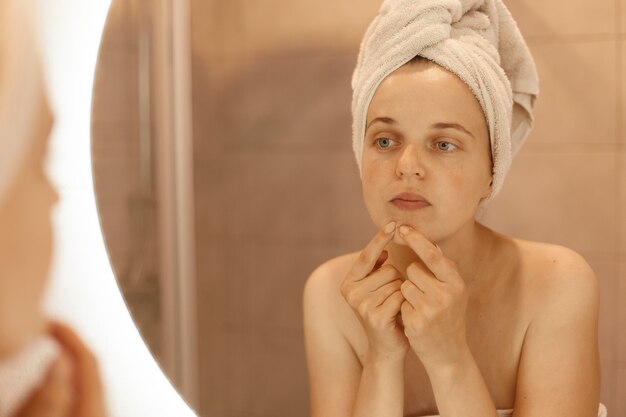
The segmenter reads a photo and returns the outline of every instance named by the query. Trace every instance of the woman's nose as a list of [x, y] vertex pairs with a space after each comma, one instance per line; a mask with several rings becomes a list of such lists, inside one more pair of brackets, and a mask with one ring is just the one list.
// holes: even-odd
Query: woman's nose
[[409, 176], [416, 175], [419, 177], [424, 177], [425, 173], [425, 170], [422, 159], [422, 155], [417, 151], [416, 146], [410, 145], [403, 149], [398, 161], [397, 166], [397, 175], [401, 177], [404, 176]]

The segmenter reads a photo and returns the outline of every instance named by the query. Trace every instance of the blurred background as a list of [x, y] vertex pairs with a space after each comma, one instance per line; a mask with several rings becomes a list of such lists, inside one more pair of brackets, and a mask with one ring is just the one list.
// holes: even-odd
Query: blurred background
[[[108, 252], [125, 300], [151, 350], [174, 382], [203, 416], [260, 416], [258, 417], [308, 415], [308, 380], [303, 346], [301, 291], [310, 272], [325, 260], [350, 251], [360, 250], [376, 231], [363, 204], [360, 181], [351, 146], [350, 81], [360, 40], [379, 7], [380, 0], [189, 0], [186, 26], [178, 25], [186, 52], [177, 57], [185, 62], [172, 74], [186, 93], [167, 104], [160, 101], [164, 66], [181, 65], [170, 49], [171, 61], [157, 59], [167, 43], [158, 37], [171, 28], [150, 0], [112, 0], [97, 65], [92, 113], [93, 166], [97, 203]], [[536, 105], [536, 127], [514, 162], [505, 184], [482, 222], [500, 232], [529, 240], [546, 241], [578, 250], [592, 265], [601, 283], [600, 351], [602, 360], [602, 400], [611, 416], [626, 416], [626, 0], [595, 1], [536, 0], [505, 1], [524, 35], [538, 66], [541, 93]], [[190, 146], [172, 160], [158, 135], [181, 128]], [[162, 171], [190, 169], [188, 189], [164, 189]], [[182, 222], [188, 233], [171, 240], [167, 230]], [[172, 216], [171, 196], [181, 196], [185, 204]], [[163, 126], [164, 116], [174, 127]], [[187, 265], [182, 270], [167, 265]]]

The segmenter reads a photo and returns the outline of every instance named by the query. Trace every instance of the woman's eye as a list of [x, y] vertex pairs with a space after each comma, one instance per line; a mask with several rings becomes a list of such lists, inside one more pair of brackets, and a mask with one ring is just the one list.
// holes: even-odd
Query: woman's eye
[[375, 141], [376, 144], [378, 144], [379, 148], [384, 149], [390, 148], [392, 140], [388, 138], [377, 138]]
[[440, 141], [438, 142], [437, 143], [437, 148], [440, 150], [445, 151], [449, 151], [457, 147], [453, 144], [449, 142], [444, 141]]

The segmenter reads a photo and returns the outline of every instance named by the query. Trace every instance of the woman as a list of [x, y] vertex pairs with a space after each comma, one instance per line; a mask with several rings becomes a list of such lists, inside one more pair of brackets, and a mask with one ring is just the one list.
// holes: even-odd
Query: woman
[[38, 417], [79, 417], [86, 416], [101, 417], [105, 415], [102, 387], [95, 358], [76, 334], [65, 325], [48, 321], [43, 314], [41, 304], [52, 252], [51, 210], [58, 197], [44, 171], [46, 149], [52, 124], [52, 115], [47, 101], [33, 28], [34, 8], [25, 0], [0, 0], [0, 312], [0, 416]]
[[313, 417], [352, 416], [494, 416], [565, 416], [590, 417], [606, 413], [599, 401], [600, 369], [597, 337], [599, 296], [597, 279], [586, 261], [574, 251], [560, 246], [508, 237], [483, 226], [475, 217], [500, 189], [511, 159], [529, 133], [538, 83], [532, 58], [512, 18], [501, 1], [387, 0], [365, 34], [353, 79], [354, 148], [361, 175], [364, 199], [370, 216], [380, 230], [363, 250], [326, 261], [311, 274], [304, 289], [304, 325]]

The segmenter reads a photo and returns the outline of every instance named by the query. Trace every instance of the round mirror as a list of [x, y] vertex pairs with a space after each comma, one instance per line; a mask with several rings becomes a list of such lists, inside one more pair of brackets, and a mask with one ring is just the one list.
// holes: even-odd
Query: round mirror
[[[302, 289], [310, 273], [325, 260], [362, 249], [376, 230], [365, 207], [351, 141], [350, 82], [362, 35], [380, 6], [380, 0], [349, 0], [331, 5], [311, 0], [259, 2], [247, 1], [113, 1], [103, 39], [95, 81], [92, 124], [94, 178], [100, 219], [111, 262], [128, 306], [148, 346], [180, 391], [202, 416], [240, 415], [287, 416], [310, 414], [302, 322]], [[556, 243], [573, 248], [585, 256], [598, 275], [606, 302], [602, 304], [600, 329], [604, 387], [616, 383], [617, 344], [610, 338], [617, 315], [616, 286], [626, 261], [618, 256], [620, 242], [626, 242], [626, 230], [615, 225], [625, 192], [615, 183], [626, 162], [614, 156], [618, 145], [616, 112], [601, 110], [615, 107], [616, 65], [594, 66], [600, 74], [595, 84], [583, 83], [574, 72], [564, 70], [598, 62], [615, 63], [615, 43], [598, 41], [598, 48], [578, 38], [586, 26], [580, 18], [566, 27], [545, 22], [559, 22], [551, 8], [540, 17], [522, 4], [509, 4], [535, 57], [542, 82], [542, 95], [537, 105], [535, 130], [517, 157], [504, 187], [482, 221], [492, 228], [522, 238]], [[584, 112], [588, 115], [555, 125], [552, 120]], [[602, 399], [609, 409], [618, 407], [607, 390]], [[597, 129], [603, 129], [601, 142], [608, 152], [597, 152]], [[582, 189], [593, 192], [593, 199], [580, 194]], [[587, 100], [569, 100], [572, 93]]]

